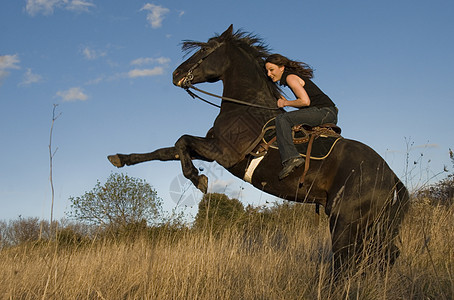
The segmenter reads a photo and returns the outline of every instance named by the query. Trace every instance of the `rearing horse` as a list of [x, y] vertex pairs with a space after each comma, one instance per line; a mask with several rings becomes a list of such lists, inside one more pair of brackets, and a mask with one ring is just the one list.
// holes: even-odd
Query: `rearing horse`
[[[298, 185], [304, 168], [299, 168], [281, 182], [277, 174], [281, 167], [281, 163], [278, 150], [270, 148], [250, 178], [250, 182], [256, 187], [266, 192], [291, 201], [316, 203], [324, 206], [325, 212], [329, 217], [335, 270], [339, 271], [345, 266], [356, 264], [372, 245], [375, 253], [392, 264], [399, 254], [399, 250], [394, 244], [401, 221], [408, 207], [409, 200], [408, 191], [384, 160], [371, 148], [357, 141], [345, 139], [340, 139], [336, 144], [331, 154], [323, 160], [313, 160], [302, 187]], [[276, 101], [281, 91], [266, 75], [264, 67], [264, 58], [269, 54], [266, 46], [255, 36], [241, 32], [234, 32], [231, 25], [225, 32], [204, 42], [185, 41], [182, 49], [198, 49], [195, 53], [173, 72], [173, 84], [185, 88], [197, 83], [223, 81], [223, 99], [219, 113], [206, 137], [197, 137], [183, 134], [172, 147], [159, 149], [153, 152], [140, 154], [116, 154], [108, 157], [112, 164], [119, 167], [155, 160], [167, 161], [176, 160], [181, 161], [183, 174], [202, 192], [207, 193], [208, 181], [206, 176], [199, 173], [191, 160], [215, 161], [239, 178], [243, 178], [252, 158], [250, 152], [258, 142], [263, 128], [267, 121], [284, 111], [276, 108]], [[230, 101], [230, 99], [241, 99], [245, 101]]]

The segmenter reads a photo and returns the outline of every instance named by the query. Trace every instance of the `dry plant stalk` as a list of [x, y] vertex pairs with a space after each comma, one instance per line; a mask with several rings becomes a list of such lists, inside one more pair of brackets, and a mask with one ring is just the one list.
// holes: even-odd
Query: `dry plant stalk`
[[454, 231], [454, 209], [436, 208], [424, 203], [414, 204], [404, 223], [401, 232], [401, 255], [394, 267], [381, 273], [374, 267], [366, 267], [359, 273], [354, 273], [338, 282], [334, 282], [331, 273], [330, 237], [326, 218], [322, 218], [319, 226], [303, 217], [292, 223], [259, 231], [231, 228], [216, 236], [208, 231], [187, 231], [179, 237], [164, 234], [158, 238], [141, 237], [133, 241], [100, 241], [78, 246], [66, 247], [55, 244], [26, 245], [0, 251], [0, 298], [7, 299], [216, 299], [452, 299], [454, 295]]
[[54, 150], [52, 150], [52, 146], [53, 130], [55, 121], [56, 121], [61, 114], [56, 115], [56, 109], [58, 105], [59, 104], [53, 104], [52, 119], [52, 121], [50, 131], [49, 146], [48, 144], [49, 151], [50, 173], [49, 177], [51, 188], [51, 206], [50, 227], [52, 233], [53, 231], [53, 211], [55, 194], [54, 190], [53, 179], [53, 159], [58, 149], [58, 147]]

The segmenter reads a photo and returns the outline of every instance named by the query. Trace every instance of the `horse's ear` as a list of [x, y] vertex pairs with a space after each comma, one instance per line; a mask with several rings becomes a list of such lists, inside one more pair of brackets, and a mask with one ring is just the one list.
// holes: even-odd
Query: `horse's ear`
[[233, 24], [231, 24], [225, 32], [221, 34], [223, 35], [219, 36], [224, 39], [228, 37], [231, 37], [233, 34]]

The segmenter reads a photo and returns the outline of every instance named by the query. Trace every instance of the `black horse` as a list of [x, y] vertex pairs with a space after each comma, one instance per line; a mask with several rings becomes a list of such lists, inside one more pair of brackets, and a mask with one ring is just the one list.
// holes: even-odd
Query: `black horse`
[[[277, 172], [282, 168], [278, 150], [270, 148], [250, 175], [251, 161], [255, 158], [250, 153], [257, 144], [261, 136], [264, 124], [272, 118], [285, 111], [276, 108], [276, 100], [280, 93], [279, 88], [267, 78], [264, 67], [264, 59], [269, 53], [266, 45], [257, 36], [239, 31], [234, 32], [231, 25], [225, 32], [210, 39], [206, 42], [184, 41], [183, 50], [197, 49], [195, 53], [173, 72], [173, 83], [178, 86], [188, 88], [197, 83], [223, 81], [223, 97], [219, 114], [205, 137], [197, 137], [183, 134], [172, 147], [159, 149], [150, 153], [124, 155], [120, 154], [108, 156], [110, 162], [117, 167], [155, 160], [167, 161], [172, 160], [181, 160], [183, 173], [197, 188], [206, 194], [209, 182], [205, 175], [199, 173], [192, 160], [216, 161], [237, 177], [242, 178], [246, 175], [254, 186], [266, 192], [288, 200], [322, 205], [329, 216], [335, 269], [339, 271], [344, 266], [356, 265], [363, 257], [383, 257], [391, 265], [400, 253], [394, 242], [402, 219], [408, 207], [409, 197], [405, 187], [383, 159], [371, 148], [357, 141], [342, 139], [337, 142], [331, 154], [323, 160], [312, 160], [302, 187], [299, 180], [303, 172], [303, 167], [299, 168], [284, 180], [280, 181]], [[364, 255], [372, 250], [374, 255]]]

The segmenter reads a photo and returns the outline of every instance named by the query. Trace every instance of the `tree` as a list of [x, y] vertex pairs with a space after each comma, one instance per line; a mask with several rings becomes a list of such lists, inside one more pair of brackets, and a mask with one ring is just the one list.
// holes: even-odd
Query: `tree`
[[6, 222], [0, 220], [0, 250], [8, 244], [6, 237], [7, 233], [7, 227], [8, 229]]
[[156, 222], [160, 216], [162, 208], [162, 200], [157, 196], [157, 192], [144, 180], [131, 177], [123, 174], [114, 173], [109, 176], [104, 186], [98, 181], [95, 187], [90, 191], [79, 197], [70, 197], [71, 207], [70, 217], [73, 217], [81, 221], [97, 225], [107, 226], [117, 228], [125, 228], [129, 225], [143, 223], [144, 219], [148, 223]]
[[230, 226], [239, 220], [244, 214], [244, 208], [242, 203], [236, 199], [231, 199], [224, 194], [216, 193], [210, 193], [204, 195], [199, 205], [197, 215], [196, 215], [194, 224], [195, 228], [203, 228], [207, 225], [215, 231], [223, 229]]
[[[429, 200], [432, 205], [440, 205], [451, 206], [454, 202], [454, 171], [445, 178], [425, 189], [417, 192], [417, 197]], [[449, 148], [449, 153], [451, 162], [454, 168], [454, 155], [453, 151]], [[445, 166], [445, 172], [447, 169]]]
[[[22, 218], [20, 215], [18, 220], [11, 220], [8, 225], [5, 223], [2, 224], [2, 245], [17, 245], [29, 242], [38, 241], [43, 235], [43, 231], [48, 233], [49, 225], [48, 221], [41, 221], [35, 217]], [[44, 232], [44, 237], [46, 235]]]

